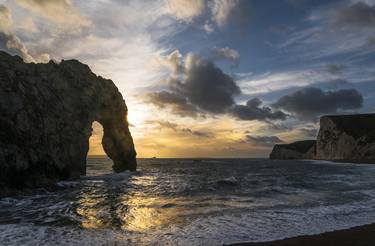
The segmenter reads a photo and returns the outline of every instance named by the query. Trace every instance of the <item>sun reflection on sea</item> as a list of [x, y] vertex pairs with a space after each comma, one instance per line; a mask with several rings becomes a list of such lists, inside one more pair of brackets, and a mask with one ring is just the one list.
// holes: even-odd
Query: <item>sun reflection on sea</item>
[[116, 196], [108, 196], [109, 191], [105, 190], [105, 183], [97, 183], [95, 189], [83, 191], [80, 195], [76, 212], [81, 218], [81, 227], [89, 229], [94, 229], [114, 227], [119, 227], [126, 231], [143, 232], [154, 229], [161, 226], [166, 226], [172, 222], [178, 223], [183, 221], [181, 216], [185, 210], [183, 205], [188, 202], [181, 199], [147, 194], [142, 190], [149, 190], [156, 186], [154, 177], [150, 176], [144, 176], [142, 177], [132, 177], [129, 182], [136, 186], [143, 187], [137, 191], [128, 192], [122, 189]]
[[[123, 222], [122, 228], [129, 231], [143, 232], [158, 227], [167, 225], [172, 221], [177, 222], [180, 220], [179, 215], [181, 212], [181, 203], [178, 199], [159, 196], [151, 196], [141, 191], [138, 191], [131, 194], [123, 196], [123, 203], [128, 205], [128, 211], [122, 215], [121, 218]], [[134, 178], [131, 182], [134, 184], [148, 189], [156, 185], [155, 182], [155, 177], [149, 176], [148, 176]]]
[[91, 229], [104, 228], [110, 226], [110, 221], [104, 208], [100, 205], [105, 202], [105, 197], [99, 197], [89, 193], [85, 195], [80, 199], [78, 201], [79, 206], [76, 209], [76, 213], [83, 217], [81, 224], [83, 228]]
[[157, 227], [169, 224], [172, 221], [177, 222], [178, 218], [179, 210], [176, 203], [176, 199], [170, 199], [166, 198], [156, 197], [151, 198], [143, 196], [140, 192], [132, 195], [130, 200], [127, 200], [129, 207], [128, 211], [122, 218], [124, 222], [122, 228], [131, 231], [143, 232]]

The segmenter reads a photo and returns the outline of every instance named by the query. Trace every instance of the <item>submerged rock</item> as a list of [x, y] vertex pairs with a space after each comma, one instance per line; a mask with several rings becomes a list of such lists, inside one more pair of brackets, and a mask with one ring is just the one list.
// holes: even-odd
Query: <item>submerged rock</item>
[[340, 161], [371, 163], [375, 163], [375, 114], [357, 114], [355, 115], [345, 115], [323, 116], [320, 120], [320, 130], [316, 141], [301, 141], [290, 144], [279, 145], [275, 145], [270, 155], [270, 159], [314, 159]]
[[92, 73], [89, 67], [76, 60], [63, 61], [59, 64], [52, 62], [45, 64], [25, 64], [19, 56], [12, 56], [0, 51], [0, 185], [0, 189], [38, 187], [50, 184], [59, 180], [77, 179], [86, 172], [86, 160], [92, 128], [93, 121], [97, 121], [103, 126], [104, 134], [102, 142], [104, 150], [114, 163], [113, 168], [116, 172], [136, 169], [136, 155], [132, 137], [128, 128], [127, 115], [127, 108], [122, 96], [112, 81], [99, 77]]

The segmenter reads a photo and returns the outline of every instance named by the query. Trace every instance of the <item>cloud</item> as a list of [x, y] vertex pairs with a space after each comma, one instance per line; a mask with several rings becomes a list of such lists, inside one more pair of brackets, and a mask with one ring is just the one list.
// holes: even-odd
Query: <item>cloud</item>
[[149, 124], [155, 124], [160, 125], [158, 126], [162, 129], [165, 128], [175, 130], [173, 131], [177, 131], [178, 128], [178, 124], [167, 121], [157, 120], [149, 120], [144, 123]]
[[202, 28], [206, 33], [210, 33], [214, 32], [214, 28], [212, 24], [208, 21], [206, 21]]
[[222, 59], [230, 61], [234, 66], [238, 66], [240, 58], [240, 56], [239, 52], [235, 50], [228, 47], [220, 48], [214, 47], [211, 51], [210, 58], [213, 60], [222, 60]]
[[12, 32], [12, 19], [11, 14], [8, 8], [4, 5], [0, 5], [0, 31], [6, 35], [10, 35]]
[[267, 72], [260, 74], [253, 74], [237, 75], [239, 78], [239, 83], [243, 92], [248, 95], [252, 95], [256, 96], [260, 94], [265, 94], [274, 92], [284, 90], [295, 87], [303, 87], [311, 85], [319, 81], [326, 81], [332, 78], [327, 73], [323, 73], [317, 69], [300, 69], [296, 68], [291, 70], [285, 69], [281, 70], [275, 69], [271, 72]]
[[275, 146], [273, 145], [283, 143], [285, 142], [278, 137], [276, 136], [256, 136], [246, 135], [244, 141], [247, 143], [251, 143], [251, 144], [263, 146], [268, 147]]
[[[298, 64], [317, 64], [323, 60], [332, 61], [334, 57], [342, 60], [342, 57], [346, 55], [352, 55], [357, 59], [365, 59], [365, 57], [373, 52], [373, 48], [370, 41], [374, 34], [374, 22], [375, 2], [371, 3], [357, 0], [350, 0], [327, 4], [322, 8], [312, 8], [310, 14], [305, 20], [309, 25], [296, 26], [288, 35], [285, 41], [276, 47], [285, 49], [278, 59], [288, 62], [298, 62]], [[287, 59], [285, 54], [288, 54]]]
[[[67, 59], [78, 59], [82, 62], [88, 64], [95, 73], [113, 80], [126, 97], [138, 92], [137, 89], [141, 87], [152, 86], [159, 82], [165, 74], [165, 70], [161, 69], [157, 59], [167, 48], [164, 41], [184, 30], [180, 24], [166, 14], [165, 0], [145, 1], [133, 0], [121, 1], [117, 0], [83, 1], [72, 0], [68, 1], [77, 11], [81, 11], [83, 16], [87, 16], [92, 24], [87, 27], [81, 27], [77, 30], [63, 23], [56, 23], [42, 16], [37, 12], [22, 8], [13, 1], [11, 7], [15, 12], [14, 19], [18, 33], [32, 54], [49, 53], [54, 60]], [[18, 23], [22, 23], [25, 17], [32, 18], [39, 32], [31, 32], [20, 30]]]
[[173, 78], [169, 80], [169, 84], [170, 90], [172, 90], [174, 94], [186, 99], [186, 101], [203, 111], [211, 113], [223, 113], [234, 104], [234, 96], [240, 94], [240, 89], [231, 77], [225, 73], [210, 60], [202, 58], [194, 54], [190, 53], [186, 55], [183, 71], [179, 74], [178, 78]]
[[327, 64], [326, 69], [327, 72], [332, 74], [335, 75], [342, 74], [347, 68], [348, 67], [342, 64]]
[[353, 89], [345, 89], [333, 91], [324, 91], [318, 88], [305, 88], [288, 95], [284, 96], [279, 99], [273, 106], [277, 108], [283, 109], [293, 114], [302, 119], [315, 119], [316, 116], [327, 113], [336, 113], [343, 110], [352, 110], [361, 108], [363, 103], [363, 98], [361, 94], [357, 90]]
[[182, 131], [183, 132], [190, 134], [197, 137], [206, 138], [212, 138], [215, 136], [210, 132], [196, 131], [192, 130], [189, 128], [183, 128]]
[[177, 19], [187, 23], [191, 23], [197, 20], [202, 24], [202, 29], [209, 33], [214, 32], [214, 25], [219, 28], [222, 29], [226, 28], [229, 24], [233, 23], [239, 26], [243, 25], [249, 18], [250, 14], [249, 1], [245, 0], [214, 0], [210, 1], [200, 0], [166, 0], [167, 13], [168, 13]]
[[31, 62], [35, 62], [35, 59], [30, 55], [28, 50], [18, 37], [12, 34], [8, 36], [7, 35], [6, 46], [9, 50], [14, 50], [18, 52], [20, 52], [19, 53], [25, 62], [29, 63]]
[[203, 59], [196, 55], [190, 53], [186, 56], [185, 65], [184, 78], [180, 81], [174, 81], [171, 85], [172, 90], [186, 97], [194, 105], [205, 111], [213, 113], [224, 113], [228, 108], [234, 104], [234, 96], [241, 93], [240, 89], [231, 77], [223, 72], [220, 68], [216, 67], [214, 63], [210, 60]]
[[184, 97], [175, 93], [167, 91], [163, 91], [159, 92], [155, 92], [147, 94], [146, 98], [146, 102], [151, 103], [155, 105], [160, 108], [164, 108], [169, 107], [167, 108], [171, 109], [172, 113], [182, 116], [196, 117], [198, 114], [198, 109], [187, 101], [188, 100]]
[[53, 22], [66, 26], [70, 28], [79, 28], [87, 26], [91, 24], [90, 20], [82, 16], [78, 10], [72, 4], [70, 0], [16, 0], [16, 3], [20, 6], [36, 13], [48, 19]]
[[243, 25], [249, 18], [251, 13], [250, 8], [249, 1], [245, 0], [213, 0], [210, 5], [212, 16], [212, 20], [219, 28], [223, 28], [227, 27], [230, 23], [234, 23], [239, 25]]
[[303, 128], [299, 128], [298, 131], [303, 135], [307, 137], [315, 138], [317, 136], [318, 130], [316, 128], [302, 127]]
[[8, 50], [15, 51], [22, 57], [25, 62], [37, 62], [35, 61], [45, 62], [49, 61], [49, 54], [43, 54], [39, 57], [35, 58], [30, 54], [26, 46], [22, 42], [15, 34], [13, 28], [13, 22], [11, 13], [9, 9], [4, 5], [0, 5], [0, 44], [3, 43]]
[[351, 83], [345, 79], [335, 79], [328, 81], [328, 87], [332, 89], [336, 89], [349, 86], [350, 84], [351, 86]]
[[184, 59], [178, 51], [172, 52], [162, 63], [173, 72], [168, 79], [168, 90], [150, 93], [147, 96], [146, 101], [155, 105], [160, 108], [168, 108], [174, 113], [181, 116], [191, 116], [196, 117], [199, 115], [212, 114], [210, 115], [225, 114], [230, 115], [240, 120], [257, 120], [261, 121], [280, 120], [285, 120], [288, 116], [280, 110], [275, 111], [266, 106], [261, 106], [262, 102], [257, 98], [247, 101], [246, 105], [239, 105], [235, 103], [235, 97], [241, 94], [241, 90], [232, 77], [226, 74], [219, 68], [215, 64], [213, 60], [221, 58], [236, 60], [239, 55], [237, 52], [228, 48], [217, 49], [216, 54], [209, 59], [205, 59], [192, 53], [188, 53]]
[[246, 104], [247, 105], [235, 105], [231, 110], [231, 114], [237, 118], [241, 120], [259, 120], [263, 121], [272, 120], [285, 120], [287, 117], [287, 115], [281, 111], [274, 111], [269, 107], [265, 107], [267, 106], [261, 107], [262, 103], [260, 99], [256, 98], [253, 99], [249, 100], [248, 100]]
[[177, 50], [175, 50], [165, 58], [164, 59], [160, 59], [160, 63], [164, 66], [171, 70], [173, 76], [177, 75], [181, 72], [182, 72], [184, 68], [183, 69], [182, 61], [182, 57], [181, 53]]
[[146, 121], [146, 124], [158, 125], [160, 129], [170, 129], [176, 132], [185, 133], [186, 133], [193, 136], [203, 138], [213, 138], [214, 136], [211, 132], [203, 131], [199, 131], [193, 130], [190, 128], [181, 128], [178, 124], [167, 121], [159, 120], [148, 120], [150, 121]]
[[198, 17], [204, 12], [206, 5], [204, 0], [167, 0], [167, 6], [170, 14], [174, 15], [177, 19], [187, 22], [191, 22], [196, 18]]
[[375, 24], [375, 7], [371, 6], [364, 2], [359, 2], [342, 8], [337, 11], [335, 15], [335, 23], [342, 27], [349, 27], [364, 28], [366, 27], [373, 28]]

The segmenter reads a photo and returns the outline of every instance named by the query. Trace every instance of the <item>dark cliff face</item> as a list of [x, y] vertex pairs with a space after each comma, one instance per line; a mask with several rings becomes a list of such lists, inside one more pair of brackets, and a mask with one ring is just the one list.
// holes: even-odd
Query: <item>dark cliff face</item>
[[19, 57], [0, 52], [0, 186], [12, 188], [39, 187], [59, 180], [79, 178], [80, 175], [84, 175], [86, 170], [86, 160], [93, 121], [98, 121], [104, 127], [103, 147], [108, 156], [114, 161], [113, 169], [117, 172], [136, 169], [136, 154], [132, 138], [128, 128], [127, 115], [127, 108], [122, 96], [112, 81], [101, 78], [92, 73], [88, 66], [75, 60], [63, 61], [59, 64], [51, 62], [47, 64], [26, 64]]
[[375, 160], [375, 114], [360, 114], [356, 115], [325, 116], [320, 118], [320, 130], [318, 136], [316, 156], [317, 159], [340, 160], [353, 160], [358, 161]]
[[316, 141], [314, 140], [307, 140], [303, 141], [299, 141], [289, 144], [279, 144], [275, 145], [270, 155], [270, 159], [306, 159], [313, 158], [314, 152], [315, 154], [315, 149]]

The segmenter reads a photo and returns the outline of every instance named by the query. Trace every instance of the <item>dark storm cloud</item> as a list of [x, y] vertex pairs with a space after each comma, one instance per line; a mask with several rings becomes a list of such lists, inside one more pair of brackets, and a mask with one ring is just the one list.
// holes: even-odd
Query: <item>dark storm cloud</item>
[[327, 72], [332, 74], [335, 75], [341, 74], [348, 68], [344, 65], [340, 64], [327, 64], [326, 69]]
[[220, 68], [216, 67], [214, 63], [210, 60], [203, 59], [198, 56], [189, 53], [185, 61], [184, 78], [181, 80], [173, 80], [170, 84], [170, 89], [186, 98], [191, 104], [196, 106], [205, 111], [212, 113], [223, 113], [234, 104], [234, 96], [241, 93], [240, 89], [231, 77], [223, 72]]
[[276, 144], [284, 143], [285, 142], [278, 137], [276, 136], [256, 136], [246, 135], [244, 140], [246, 143], [250, 143], [256, 145], [270, 147], [275, 145]]
[[261, 107], [262, 103], [260, 99], [256, 98], [255, 98], [248, 101], [247, 101], [246, 105], [235, 105], [231, 110], [231, 114], [237, 118], [241, 120], [261, 120], [265, 121], [270, 120], [285, 120], [287, 116], [286, 114], [281, 111], [274, 111], [269, 107], [265, 107], [267, 106]]
[[[161, 108], [167, 106], [171, 107], [173, 112], [182, 115], [190, 116], [197, 115], [198, 111], [202, 113], [206, 113], [221, 114], [226, 112], [235, 103], [233, 97], [241, 93], [240, 89], [232, 78], [215, 65], [213, 61], [208, 59], [204, 59], [194, 54], [187, 54], [183, 68], [181, 66], [178, 57], [174, 59], [168, 59], [168, 67], [173, 68], [171, 77], [168, 80], [169, 91], [162, 91], [148, 94], [148, 101], [156, 105]], [[175, 69], [175, 67], [181, 67], [180, 69]]]
[[160, 92], [148, 93], [146, 101], [147, 101], [159, 107], [160, 108], [165, 108], [167, 105], [172, 111], [172, 113], [182, 116], [192, 116], [194, 117], [198, 115], [198, 111], [196, 107], [190, 104], [185, 97], [182, 96], [172, 92], [166, 91], [162, 91]]
[[327, 113], [335, 113], [342, 110], [352, 110], [361, 108], [363, 103], [363, 98], [361, 94], [357, 90], [353, 89], [345, 89], [333, 91], [324, 91], [318, 88], [305, 88], [289, 95], [281, 97], [277, 102], [273, 104], [274, 107], [282, 109], [292, 113], [298, 117], [304, 119], [314, 119], [316, 116]]
[[[241, 95], [241, 90], [231, 76], [225, 73], [213, 63], [213, 59], [205, 59], [193, 54], [188, 54], [182, 63], [182, 57], [178, 51], [174, 51], [171, 55], [166, 58], [162, 63], [166, 65], [172, 72], [168, 80], [169, 91], [154, 92], [148, 95], [148, 101], [161, 108], [167, 107], [171, 109], [173, 113], [183, 116], [195, 116], [207, 114], [229, 114], [240, 120], [256, 120], [269, 122], [269, 120], [285, 120], [287, 115], [280, 111], [274, 111], [269, 107], [261, 106], [262, 102], [257, 98], [247, 101], [246, 105], [239, 105], [235, 103], [235, 96]], [[220, 56], [229, 59], [235, 60], [240, 56], [228, 48], [220, 51]]]
[[367, 4], [363, 2], [359, 2], [352, 5], [339, 9], [336, 14], [335, 19], [336, 24], [342, 27], [359, 27], [357, 28], [369, 27], [373, 28], [375, 24], [375, 7]]

